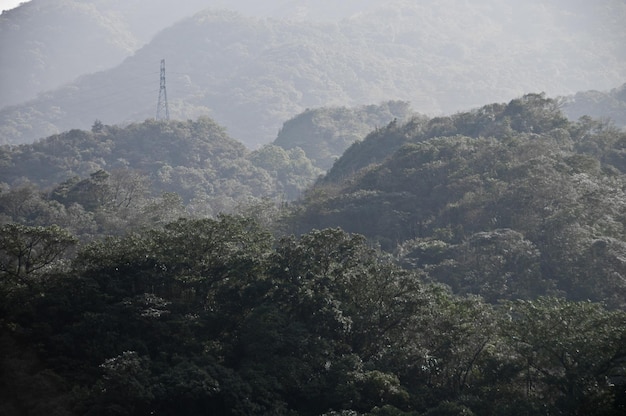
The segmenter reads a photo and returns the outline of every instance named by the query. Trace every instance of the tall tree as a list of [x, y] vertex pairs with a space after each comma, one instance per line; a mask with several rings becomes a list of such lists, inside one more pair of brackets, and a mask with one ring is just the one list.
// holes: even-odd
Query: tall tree
[[69, 249], [77, 243], [76, 239], [65, 230], [57, 226], [43, 227], [32, 227], [11, 223], [0, 226], [0, 276], [2, 280], [2, 285], [5, 290], [10, 290], [15, 287], [24, 286], [34, 288], [38, 279], [45, 275], [45, 272], [57, 263]]
[[625, 353], [623, 343], [626, 338], [626, 313], [619, 311], [608, 311], [599, 304], [588, 302], [573, 302], [555, 298], [541, 298], [531, 301], [518, 301], [507, 303], [509, 322], [503, 325], [504, 334], [523, 366], [519, 381], [524, 383], [527, 396], [544, 402], [549, 408], [558, 409], [570, 415], [588, 415], [617, 414], [615, 393], [624, 388], [624, 366]]

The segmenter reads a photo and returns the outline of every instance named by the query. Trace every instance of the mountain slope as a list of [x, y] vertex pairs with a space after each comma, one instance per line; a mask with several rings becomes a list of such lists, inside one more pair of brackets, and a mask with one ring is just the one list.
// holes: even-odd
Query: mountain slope
[[158, 64], [163, 57], [167, 61], [170, 108], [174, 117], [184, 119], [207, 114], [228, 128], [231, 135], [252, 148], [273, 140], [283, 121], [308, 108], [341, 105], [360, 105], [391, 100], [410, 101], [416, 111], [429, 114], [444, 112], [449, 113], [489, 102], [507, 100], [528, 91], [544, 91], [553, 96], [589, 89], [607, 89], [622, 83], [626, 65], [624, 47], [626, 35], [620, 22], [626, 18], [626, 7], [621, 1], [607, 0], [589, 5], [585, 3], [532, 1], [524, 3], [487, 0], [471, 5], [450, 0], [443, 2], [410, 2], [402, 1], [369, 3], [368, 8], [337, 23], [315, 23], [299, 20], [260, 20], [226, 12], [205, 11], [162, 31], [153, 41], [115, 69], [81, 79], [71, 86], [47, 94], [24, 106], [6, 109], [0, 113], [0, 139], [6, 143], [26, 142], [58, 131], [76, 127], [86, 128], [99, 118], [107, 124], [153, 117], [158, 89]]
[[395, 250], [402, 263], [424, 270], [435, 280], [450, 284], [456, 291], [477, 293], [492, 301], [508, 296], [517, 297], [564, 294], [572, 298], [604, 300], [615, 307], [623, 307], [626, 291], [626, 251], [624, 227], [626, 176], [626, 134], [602, 123], [586, 120], [576, 123], [569, 122], [559, 110], [557, 102], [537, 93], [503, 104], [486, 106], [471, 112], [431, 119], [417, 118], [405, 124], [393, 124], [372, 134], [346, 151], [323, 180], [307, 194], [293, 222], [301, 232], [332, 227], [363, 234], [389, 250]]
[[0, 16], [0, 47], [3, 57], [0, 67], [0, 83], [3, 93], [0, 97], [0, 108], [21, 103], [34, 98], [40, 93], [56, 88], [83, 75], [114, 67], [149, 41], [156, 33], [180, 20], [208, 7], [233, 9], [250, 16], [304, 19], [326, 19], [337, 20], [365, 7], [367, 2], [345, 1], [339, 6], [329, 7], [329, 2], [312, 2], [271, 0], [261, 3], [248, 0], [180, 0], [175, 3], [165, 0], [135, 0], [131, 2], [119, 0], [32, 0]]
[[253, 152], [226, 134], [223, 128], [206, 117], [195, 121], [179, 122], [159, 122], [152, 120], [131, 124], [123, 128], [95, 123], [91, 131], [73, 130], [41, 140], [33, 144], [10, 147], [0, 147], [0, 176], [5, 185], [16, 187], [27, 181], [48, 191], [75, 185], [77, 181], [101, 171], [114, 172], [131, 172], [144, 178], [150, 194], [158, 195], [164, 192], [178, 193], [186, 205], [200, 205], [207, 213], [231, 212], [237, 205], [255, 199], [295, 199], [319, 174], [300, 149], [286, 150], [269, 146]]
[[396, 101], [376, 105], [362, 106], [354, 108], [338, 107], [326, 107], [308, 110], [285, 122], [273, 144], [286, 149], [301, 148], [313, 163], [326, 172], [332, 165], [350, 145], [362, 139], [372, 130], [396, 120], [406, 120], [411, 114], [409, 103]]
[[622, 128], [626, 128], [626, 83], [621, 86], [608, 92], [594, 91], [587, 91], [579, 92], [572, 96], [565, 97], [563, 100], [563, 111], [570, 119], [577, 119], [583, 116], [588, 116], [600, 119], [608, 119], [615, 123], [615, 125]]
[[[217, 0], [179, 0], [174, 4], [166, 0], [134, 0], [130, 2], [121, 0], [32, 0], [0, 16], [0, 47], [3, 57], [0, 67], [0, 86], [3, 92], [0, 96], [0, 108], [21, 103], [34, 98], [40, 93], [59, 87], [83, 75], [112, 68], [149, 41], [157, 32], [181, 19], [209, 6], [224, 7], [228, 2]], [[246, 1], [240, 1], [241, 5], [246, 6]]]
[[84, 2], [63, 1], [47, 2], [35, 0], [0, 15], [0, 49], [4, 57], [0, 68], [0, 87], [3, 92], [0, 98], [0, 108], [8, 105], [21, 103], [36, 96], [38, 92], [54, 88], [71, 81], [83, 73], [106, 69], [118, 63], [138, 47], [138, 41], [119, 20], [108, 18], [92, 5]]

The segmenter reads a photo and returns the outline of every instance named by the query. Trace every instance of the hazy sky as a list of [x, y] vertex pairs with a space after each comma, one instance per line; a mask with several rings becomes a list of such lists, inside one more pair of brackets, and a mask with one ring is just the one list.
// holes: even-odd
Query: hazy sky
[[27, 2], [26, 0], [0, 0], [0, 10], [9, 10], [13, 8], [18, 6], [20, 3]]

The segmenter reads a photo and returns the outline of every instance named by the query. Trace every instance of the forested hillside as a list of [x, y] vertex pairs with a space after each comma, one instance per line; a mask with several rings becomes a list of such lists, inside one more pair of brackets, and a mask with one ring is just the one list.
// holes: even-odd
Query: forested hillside
[[626, 128], [626, 83], [619, 88], [615, 88], [608, 92], [594, 91], [589, 91], [579, 92], [563, 99], [562, 104], [563, 112], [570, 118], [574, 120], [584, 116], [588, 116], [614, 123], [617, 127]]
[[175, 4], [167, 0], [36, 0], [31, 0], [0, 16], [0, 49], [3, 57], [0, 67], [0, 108], [25, 102], [34, 98], [39, 94], [59, 87], [81, 76], [115, 67], [149, 41], [156, 33], [180, 20], [206, 8], [228, 8], [254, 16], [292, 17], [298, 15], [314, 13], [317, 18], [339, 18], [356, 8], [352, 1], [344, 1], [341, 7], [325, 8], [332, 11], [331, 15], [324, 16], [312, 10], [319, 8], [286, 3], [279, 0], [266, 0], [262, 3], [248, 0], [178, 0]]
[[[371, 130], [396, 118], [407, 119], [410, 113], [409, 105], [400, 101], [354, 108], [331, 107], [309, 110], [286, 122], [277, 139], [272, 143], [252, 151], [228, 136], [223, 128], [207, 117], [185, 122], [159, 122], [151, 120], [122, 127], [106, 125], [97, 120], [89, 131], [75, 129], [26, 145], [0, 147], [0, 174], [2, 189], [0, 196], [0, 215], [6, 216], [7, 220], [32, 225], [44, 225], [51, 222], [65, 226], [84, 240], [99, 234], [116, 234], [149, 224], [154, 225], [183, 214], [195, 217], [235, 212], [248, 206], [287, 203], [296, 199], [318, 178], [349, 145], [361, 139]], [[145, 222], [148, 211], [151, 222]]]
[[165, 0], [135, 0], [131, 2], [122, 0], [31, 0], [19, 7], [0, 15], [0, 48], [3, 58], [0, 64], [0, 108], [11, 105], [16, 105], [35, 98], [39, 94], [59, 87], [83, 75], [108, 69], [116, 66], [150, 40], [152, 36], [165, 27], [206, 7], [207, 0], [179, 0], [175, 6]]
[[369, 132], [393, 121], [404, 120], [413, 115], [408, 102], [392, 101], [376, 105], [370, 105], [351, 108], [341, 107], [325, 107], [313, 109], [309, 109], [285, 122], [273, 144], [286, 149], [292, 149], [298, 147], [303, 150], [312, 163], [325, 171], [331, 168], [333, 164], [351, 144], [361, 141]]
[[[290, 19], [271, 19], [214, 9], [202, 11], [159, 32], [152, 41], [113, 69], [85, 76], [59, 89], [42, 93], [36, 100], [0, 110], [0, 143], [25, 143], [73, 128], [87, 129], [96, 118], [110, 125], [154, 117], [159, 84], [159, 61], [166, 59], [171, 117], [184, 120], [207, 115], [228, 128], [229, 134], [253, 149], [274, 139], [283, 122], [308, 108], [328, 106], [355, 106], [396, 100], [409, 101], [416, 112], [428, 114], [447, 114], [495, 101], [507, 101], [528, 91], [544, 91], [553, 97], [591, 89], [607, 90], [622, 84], [626, 61], [624, 57], [626, 8], [621, 0], [604, 0], [595, 2], [484, 0], [477, 2], [396, 0], [392, 1], [351, 2], [331, 9], [345, 20], [322, 19], [327, 2], [283, 2], [268, 5], [264, 16], [290, 16]], [[317, 22], [306, 16], [321, 16]]]
[[[34, 0], [0, 17], [0, 416], [82, 415], [487, 416], [620, 416], [626, 414], [626, 92], [623, 82], [626, 71], [626, 3], [622, 0], [574, 1], [334, 0]], [[171, 120], [153, 120], [159, 88], [159, 62], [165, 58]]]
[[[532, 94], [445, 117], [415, 116], [376, 127], [365, 139], [355, 142], [299, 203], [285, 204], [265, 200], [304, 186], [317, 172], [301, 148], [286, 149], [275, 143], [250, 152], [209, 118], [183, 122], [150, 120], [121, 127], [95, 122], [90, 131], [72, 130], [29, 145], [4, 147], [1, 154], [0, 239], [0, 413], [10, 415], [177, 415], [200, 414], [230, 415], [423, 416], [462, 415], [622, 415], [626, 409], [625, 161], [626, 133], [589, 116], [570, 123], [554, 101], [542, 94]], [[308, 110], [285, 125], [283, 138], [295, 146], [299, 127], [321, 132], [328, 126], [348, 126], [358, 131], [369, 108], [377, 121], [386, 107]], [[329, 146], [340, 143], [343, 132], [309, 135]]]
[[479, 294], [492, 303], [504, 298], [533, 298], [540, 295], [563, 295], [572, 299], [601, 301], [618, 308], [626, 307], [626, 249], [624, 232], [626, 205], [625, 159], [626, 133], [606, 124], [586, 117], [575, 123], [566, 120], [555, 101], [534, 93], [504, 104], [489, 105], [470, 112], [435, 118], [416, 118], [404, 124], [393, 123], [370, 134], [364, 141], [354, 144], [308, 194], [293, 222], [300, 231], [338, 226], [347, 231], [360, 233], [380, 243], [383, 248], [394, 252], [403, 265], [426, 272], [432, 280], [449, 284], [455, 292]]
[[[73, 237], [57, 227], [35, 228], [6, 223], [0, 229], [0, 367], [0, 413], [8, 415], [83, 414], [98, 415], [183, 415], [205, 413], [216, 415], [521, 415], [620, 415], [625, 409], [626, 314], [589, 301], [574, 302], [552, 297], [490, 305], [479, 298], [454, 296], [446, 288], [428, 283], [422, 271], [401, 269], [381, 253], [371, 249], [362, 237], [331, 229], [275, 240], [268, 231], [249, 219], [223, 216], [213, 220], [180, 220], [156, 229], [90, 244], [69, 261], [63, 254], [72, 251]], [[33, 248], [26, 267], [24, 247]]]
[[97, 121], [90, 131], [73, 130], [27, 145], [0, 148], [0, 177], [3, 181], [0, 193], [0, 214], [3, 220], [31, 225], [60, 224], [85, 240], [99, 235], [118, 234], [141, 227], [158, 225], [181, 216], [204, 217], [234, 211], [248, 205], [262, 204], [265, 199], [278, 203], [296, 199], [323, 172], [313, 166], [300, 148], [286, 149], [273, 145], [267, 145], [255, 151], [250, 151], [225, 133], [223, 128], [206, 117], [196, 121], [180, 122], [159, 122], [151, 120], [123, 127], [107, 126]]

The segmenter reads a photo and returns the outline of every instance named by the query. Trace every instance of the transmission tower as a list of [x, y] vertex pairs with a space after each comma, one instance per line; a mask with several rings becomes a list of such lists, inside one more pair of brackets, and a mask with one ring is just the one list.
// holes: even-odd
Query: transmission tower
[[157, 107], [156, 116], [156, 120], [170, 120], [166, 89], [165, 68], [165, 60], [162, 58], [160, 66], [160, 88]]

